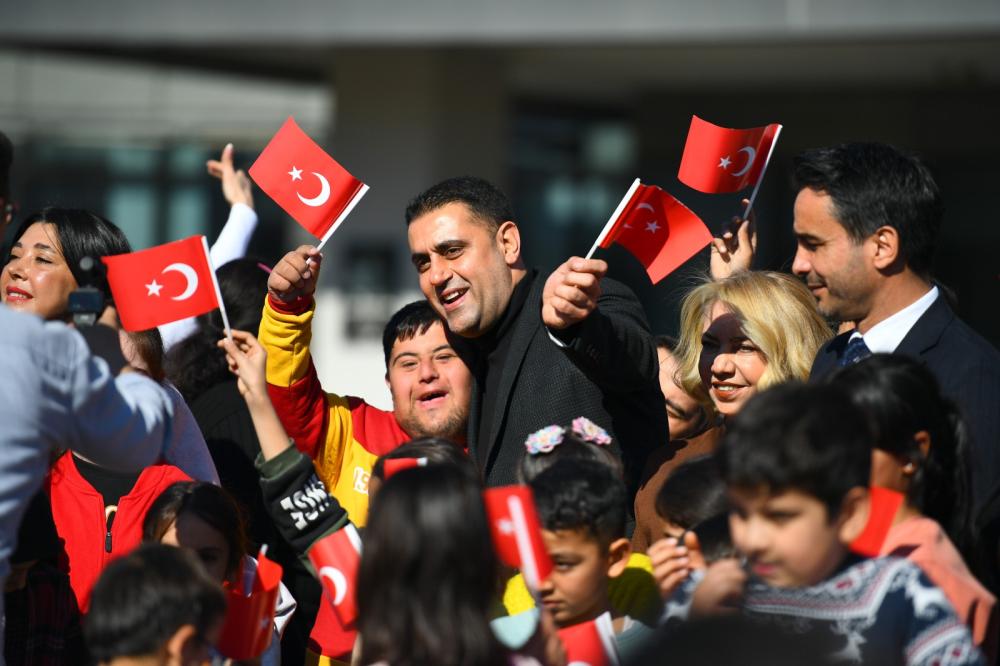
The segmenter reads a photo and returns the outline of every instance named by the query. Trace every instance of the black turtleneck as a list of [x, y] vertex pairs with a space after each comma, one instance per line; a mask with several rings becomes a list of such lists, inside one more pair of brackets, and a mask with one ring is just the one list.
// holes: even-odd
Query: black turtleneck
[[502, 374], [510, 349], [512, 336], [510, 334], [521, 314], [533, 282], [537, 276], [537, 271], [532, 270], [527, 273], [514, 288], [508, 306], [495, 327], [475, 341], [480, 353], [477, 369], [477, 379], [481, 400], [480, 418], [476, 447], [484, 453], [489, 447], [491, 431], [496, 413], [497, 395]]

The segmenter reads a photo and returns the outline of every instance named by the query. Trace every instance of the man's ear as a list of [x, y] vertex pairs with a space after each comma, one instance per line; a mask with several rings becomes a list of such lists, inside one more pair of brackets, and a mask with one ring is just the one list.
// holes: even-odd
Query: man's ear
[[890, 267], [900, 259], [900, 238], [898, 232], [894, 227], [888, 226], [883, 226], [878, 228], [870, 238], [874, 245], [874, 254], [873, 259], [875, 267], [880, 270], [884, 270]]
[[196, 628], [190, 624], [186, 624], [178, 628], [168, 640], [165, 647], [167, 664], [181, 666], [188, 664], [199, 663], [199, 655], [203, 650], [203, 646], [198, 636]]
[[621, 538], [612, 542], [608, 548], [608, 578], [615, 578], [621, 575], [627, 566], [632, 552], [631, 543], [628, 539]]
[[502, 223], [497, 230], [496, 237], [497, 244], [504, 257], [505, 263], [509, 266], [515, 266], [520, 260], [520, 254], [521, 242], [519, 229], [514, 222], [509, 220]]
[[839, 539], [844, 545], [848, 545], [855, 541], [862, 533], [868, 521], [870, 510], [870, 495], [867, 487], [853, 487], [848, 491], [843, 500], [841, 507], [840, 514], [837, 519], [839, 526]]

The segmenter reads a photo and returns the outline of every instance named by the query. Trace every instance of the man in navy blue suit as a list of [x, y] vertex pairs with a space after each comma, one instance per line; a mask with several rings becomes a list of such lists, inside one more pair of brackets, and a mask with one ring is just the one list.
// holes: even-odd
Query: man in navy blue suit
[[931, 277], [931, 259], [942, 216], [941, 194], [928, 169], [916, 158], [885, 144], [852, 143], [804, 152], [795, 159], [795, 175], [798, 191], [794, 209], [794, 230], [799, 244], [792, 270], [804, 280], [816, 299], [821, 313], [837, 321], [854, 323], [854, 329], [837, 336], [818, 352], [810, 377], [815, 379], [876, 352], [909, 354], [923, 361], [936, 376], [946, 394], [958, 404], [972, 432], [972, 485], [975, 504], [979, 507], [1000, 480], [1000, 352], [958, 318]]

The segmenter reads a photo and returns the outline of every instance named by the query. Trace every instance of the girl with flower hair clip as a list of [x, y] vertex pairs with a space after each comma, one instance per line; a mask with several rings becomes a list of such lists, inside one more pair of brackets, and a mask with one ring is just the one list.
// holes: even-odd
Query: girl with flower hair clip
[[612, 451], [610, 447], [612, 439], [605, 430], [585, 417], [581, 416], [574, 419], [569, 426], [553, 425], [541, 429], [529, 435], [525, 442], [526, 454], [522, 459], [518, 474], [519, 482], [527, 484], [556, 461], [563, 458], [586, 459], [595, 461], [610, 467], [620, 479], [624, 477], [622, 462]]

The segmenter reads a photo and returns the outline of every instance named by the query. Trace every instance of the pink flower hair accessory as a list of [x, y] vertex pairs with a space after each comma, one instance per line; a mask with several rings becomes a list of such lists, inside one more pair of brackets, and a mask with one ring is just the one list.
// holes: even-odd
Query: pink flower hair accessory
[[576, 436], [585, 441], [601, 446], [607, 446], [611, 444], [612, 439], [608, 433], [602, 428], [585, 417], [581, 416], [573, 420], [572, 425], [572, 431]]
[[537, 431], [528, 436], [525, 442], [525, 446], [528, 453], [532, 455], [551, 452], [554, 448], [562, 442], [565, 430], [562, 426], [555, 425], [551, 425]]

